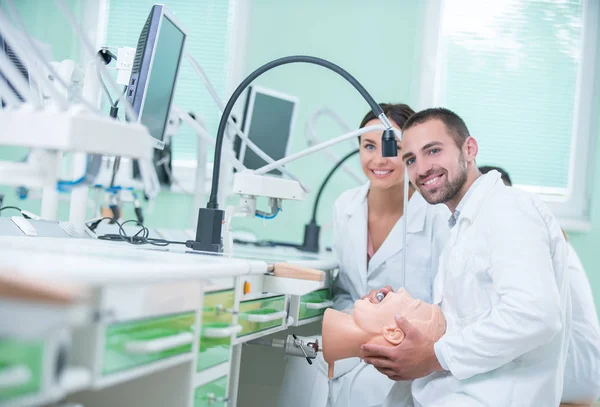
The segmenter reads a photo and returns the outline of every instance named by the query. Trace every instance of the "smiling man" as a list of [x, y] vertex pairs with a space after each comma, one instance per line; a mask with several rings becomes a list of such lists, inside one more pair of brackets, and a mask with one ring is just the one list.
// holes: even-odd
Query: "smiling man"
[[[498, 172], [494, 171], [482, 176], [476, 164], [478, 145], [459, 116], [447, 109], [435, 108], [413, 114], [403, 127], [403, 158], [412, 184], [430, 204], [445, 203], [452, 213], [449, 221], [450, 237], [442, 253], [434, 290], [434, 303], [439, 304], [447, 320], [447, 332], [434, 343], [406, 320], [399, 318], [396, 323], [405, 334], [405, 339], [394, 348], [367, 344], [363, 346], [363, 359], [394, 380], [418, 379], [411, 384], [415, 406], [556, 406], [560, 403], [563, 373], [570, 330], [570, 308], [567, 275], [567, 245], [557, 222], [546, 206], [533, 195], [504, 185]], [[394, 390], [388, 396], [388, 404], [394, 404]]]

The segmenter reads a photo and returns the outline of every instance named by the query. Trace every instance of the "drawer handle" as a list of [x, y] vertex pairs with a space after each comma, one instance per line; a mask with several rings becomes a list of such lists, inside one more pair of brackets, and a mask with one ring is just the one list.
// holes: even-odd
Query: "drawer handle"
[[246, 319], [250, 322], [256, 322], [261, 323], [274, 321], [279, 319], [283, 319], [287, 317], [287, 311], [278, 311], [280, 312], [275, 312], [268, 314], [245, 314]]
[[322, 302], [316, 303], [303, 303], [306, 307], [308, 309], [315, 310], [319, 310], [331, 307], [334, 303], [330, 300], [327, 300]]
[[150, 340], [130, 341], [125, 344], [125, 350], [130, 353], [141, 354], [147, 354], [160, 352], [168, 350], [193, 343], [193, 333], [186, 332], [170, 336]]
[[209, 327], [203, 328], [202, 333], [202, 337], [207, 338], [225, 338], [238, 333], [242, 330], [242, 325], [231, 325], [231, 326], [220, 328]]
[[32, 373], [28, 366], [24, 365], [12, 365], [0, 370], [0, 389], [7, 389], [19, 387], [28, 384], [32, 379]]

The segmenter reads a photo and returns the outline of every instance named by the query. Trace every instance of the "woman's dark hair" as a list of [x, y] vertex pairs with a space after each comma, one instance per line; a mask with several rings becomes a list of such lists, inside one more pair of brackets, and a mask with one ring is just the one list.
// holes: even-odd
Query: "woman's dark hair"
[[[385, 115], [390, 119], [396, 123], [401, 129], [410, 116], [415, 113], [413, 109], [409, 106], [405, 104], [398, 104], [380, 103], [379, 105], [382, 109]], [[368, 122], [377, 118], [373, 112], [369, 111], [362, 120], [360, 124], [360, 128], [363, 128]]]

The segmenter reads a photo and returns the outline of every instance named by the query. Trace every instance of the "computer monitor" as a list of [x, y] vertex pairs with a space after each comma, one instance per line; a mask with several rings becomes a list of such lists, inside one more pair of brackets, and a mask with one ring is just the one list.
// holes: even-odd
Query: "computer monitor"
[[165, 145], [164, 137], [172, 104], [178, 74], [182, 58], [187, 34], [185, 30], [170, 11], [162, 5], [156, 3], [152, 8], [140, 35], [138, 42], [127, 93], [127, 98], [131, 103], [138, 116], [138, 121], [147, 127], [151, 136], [155, 139], [154, 148], [163, 149]]
[[[13, 50], [6, 42], [0, 34], [0, 53], [4, 54], [8, 60], [16, 69], [23, 77], [29, 83], [29, 74], [23, 63], [21, 61], [16, 55]], [[15, 89], [13, 85], [4, 74], [0, 71], [0, 80], [5, 84], [4, 88], [9, 90], [16, 98], [22, 102], [24, 101], [23, 96]], [[5, 101], [0, 97], [0, 103], [3, 108], [5, 105]]]
[[[298, 99], [294, 97], [272, 90], [252, 85], [248, 90], [242, 121], [242, 129], [249, 139], [273, 159], [278, 160], [285, 157], [288, 153]], [[264, 166], [268, 163], [262, 159], [243, 142], [237, 135], [234, 142], [234, 148], [237, 157], [246, 168], [254, 170]], [[278, 170], [273, 170], [267, 174], [280, 176], [283, 174]]]

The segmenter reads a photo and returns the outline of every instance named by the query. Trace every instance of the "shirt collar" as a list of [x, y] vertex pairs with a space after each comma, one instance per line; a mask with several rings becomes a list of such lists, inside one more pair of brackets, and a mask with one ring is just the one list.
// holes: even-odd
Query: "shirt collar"
[[470, 187], [457, 206], [454, 212], [448, 220], [448, 224], [450, 228], [454, 227], [458, 221], [460, 214], [464, 207], [466, 203], [468, 198], [481, 182], [484, 176], [479, 176]]

